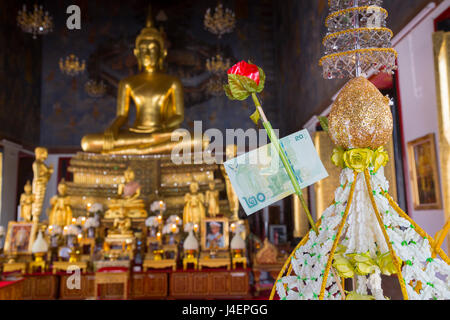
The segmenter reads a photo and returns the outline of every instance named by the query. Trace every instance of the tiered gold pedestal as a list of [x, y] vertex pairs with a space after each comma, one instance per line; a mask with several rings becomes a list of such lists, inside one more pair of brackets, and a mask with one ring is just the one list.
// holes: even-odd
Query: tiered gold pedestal
[[9, 263], [5, 263], [3, 266], [3, 271], [4, 273], [17, 271], [21, 271], [22, 274], [25, 274], [27, 270], [27, 263], [25, 262], [13, 262]]
[[149, 269], [161, 269], [172, 268], [173, 271], [176, 271], [177, 267], [176, 259], [159, 259], [161, 260], [155, 259], [155, 258], [153, 254], [149, 254], [144, 261], [143, 266], [143, 271], [146, 272], [148, 268]]
[[[223, 191], [225, 187], [224, 181], [221, 175], [217, 174], [219, 178], [215, 180], [214, 172], [219, 170], [218, 165], [194, 164], [194, 158], [199, 158], [193, 154], [191, 164], [174, 164], [171, 159], [171, 155], [109, 155], [85, 153], [81, 152], [71, 159], [69, 171], [73, 173], [73, 182], [68, 182], [68, 195], [70, 195], [74, 216], [86, 215], [87, 204], [102, 203], [105, 207], [109, 207], [111, 199], [117, 198], [117, 184], [123, 181], [123, 173], [129, 167], [133, 168], [137, 180], [141, 185], [141, 197], [146, 203], [146, 209], [152, 201], [156, 200], [155, 191], [159, 191], [159, 196], [163, 197], [167, 206], [166, 215], [181, 214], [183, 209], [184, 201], [184, 195], [189, 192], [189, 185], [193, 180], [199, 183], [201, 192], [205, 192], [210, 182], [216, 180], [216, 190]], [[229, 213], [228, 201], [222, 200], [220, 204], [221, 212]]]
[[87, 271], [88, 263], [86, 262], [74, 262], [62, 261], [58, 261], [53, 263], [53, 274], [55, 274], [59, 271], [67, 271], [68, 268], [73, 266], [77, 266], [83, 273], [83, 271], [85, 272]]
[[226, 267], [228, 271], [229, 270], [231, 269], [231, 263], [230, 254], [227, 250], [226, 252], [218, 252], [214, 258], [211, 258], [209, 252], [201, 252], [198, 264], [199, 264], [199, 269], [201, 272], [202, 268], [202, 267], [213, 268], [219, 268]]

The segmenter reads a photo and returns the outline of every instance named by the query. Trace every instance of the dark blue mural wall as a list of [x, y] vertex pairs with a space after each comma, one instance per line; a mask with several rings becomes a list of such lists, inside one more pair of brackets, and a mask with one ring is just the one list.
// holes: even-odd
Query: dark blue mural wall
[[32, 147], [39, 143], [40, 123], [41, 61], [41, 39], [33, 39], [31, 35], [23, 32], [17, 25], [16, 17], [22, 3], [18, 1], [0, 1], [0, 91], [0, 139], [4, 138], [21, 144], [27, 147]]
[[[279, 112], [275, 69], [277, 68], [274, 25], [275, 21], [275, 2], [268, 0], [244, 0], [224, 1], [224, 6], [234, 10], [238, 21], [236, 31], [219, 40], [203, 28], [203, 18], [207, 8], [216, 6], [217, 2], [204, 0], [184, 1], [167, 0], [153, 1], [75, 1], [47, 1], [46, 6], [55, 19], [55, 31], [43, 38], [41, 121], [41, 131], [40, 144], [55, 148], [78, 148], [83, 134], [95, 132], [102, 132], [113, 119], [115, 113], [117, 84], [121, 79], [137, 72], [136, 60], [132, 53], [135, 39], [145, 23], [148, 3], [152, 4], [153, 15], [158, 17], [155, 25], [163, 28], [167, 36], [169, 51], [166, 71], [181, 78], [185, 88], [186, 119], [183, 128], [192, 129], [194, 120], [203, 120], [203, 129], [216, 128], [222, 130], [238, 128], [246, 129], [255, 127], [249, 118], [253, 111], [250, 102], [230, 102], [223, 96], [217, 97], [208, 93], [206, 89], [211, 75], [206, 71], [205, 61], [219, 52], [230, 58], [233, 63], [243, 59], [249, 59], [263, 67], [268, 75], [267, 88], [262, 96], [266, 111], [275, 128], [279, 126], [281, 116]], [[72, 78], [61, 73], [58, 65], [59, 59], [72, 53], [86, 61], [88, 70], [84, 74]], [[66, 25], [66, 7], [71, 4], [77, 4], [82, 9], [82, 30], [67, 30]], [[108, 85], [108, 94], [103, 98], [95, 99], [88, 96], [83, 87], [90, 78], [101, 79]]]

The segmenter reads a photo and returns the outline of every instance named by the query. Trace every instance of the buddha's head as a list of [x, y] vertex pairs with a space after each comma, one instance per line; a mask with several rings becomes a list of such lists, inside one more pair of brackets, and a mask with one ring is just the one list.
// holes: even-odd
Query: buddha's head
[[143, 67], [147, 71], [151, 71], [162, 70], [164, 61], [167, 55], [167, 51], [165, 47], [165, 43], [162, 31], [157, 30], [154, 26], [151, 14], [151, 9], [149, 12], [146, 23], [146, 27], [142, 29], [142, 30], [138, 37], [137, 37], [135, 46], [134, 53], [138, 61], [140, 71]]
[[135, 173], [134, 172], [131, 168], [132, 167], [128, 167], [126, 171], [124, 173], [125, 182], [127, 183], [133, 181], [134, 181], [135, 177]]
[[59, 195], [64, 196], [65, 196], [67, 188], [67, 186], [65, 182], [65, 179], [62, 179], [58, 185], [58, 191]]
[[26, 194], [31, 194], [32, 188], [32, 187], [29, 180], [28, 180], [24, 187], [24, 190]]
[[191, 194], [192, 193], [197, 193], [199, 189], [199, 186], [197, 182], [192, 182], [189, 187], [190, 187]]
[[47, 159], [48, 155], [48, 150], [46, 148], [42, 147], [38, 147], [36, 148], [35, 149], [35, 156], [36, 160], [38, 160], [43, 161]]

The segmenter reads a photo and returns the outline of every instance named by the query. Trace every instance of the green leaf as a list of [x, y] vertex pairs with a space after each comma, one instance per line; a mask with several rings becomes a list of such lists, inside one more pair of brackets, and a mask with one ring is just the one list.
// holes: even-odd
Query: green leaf
[[244, 89], [251, 93], [256, 93], [258, 86], [255, 81], [247, 77], [239, 75], [234, 75]]
[[262, 92], [265, 86], [266, 77], [265, 73], [262, 69], [258, 67], [259, 72], [260, 76], [260, 82], [256, 90], [257, 94], [258, 93]]
[[224, 90], [227, 97], [231, 100], [235, 100], [235, 98], [234, 98], [230, 88], [229, 85], [224, 85], [223, 88], [224, 86]]
[[256, 124], [258, 124], [258, 122], [260, 119], [260, 115], [258, 110], [256, 110], [250, 117], [252, 121]]
[[239, 100], [242, 101], [246, 99], [250, 96], [250, 93], [242, 86], [241, 82], [237, 79], [236, 75], [228, 75], [229, 88], [230, 88], [231, 93], [235, 100]]
[[329, 125], [328, 118], [323, 116], [319, 116], [319, 121], [321, 126], [325, 132], [329, 132]]

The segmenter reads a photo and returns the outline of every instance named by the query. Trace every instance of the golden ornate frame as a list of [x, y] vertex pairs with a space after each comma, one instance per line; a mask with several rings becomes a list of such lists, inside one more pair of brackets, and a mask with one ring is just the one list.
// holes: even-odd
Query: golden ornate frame
[[207, 224], [213, 222], [217, 222], [223, 224], [223, 234], [225, 246], [222, 248], [218, 248], [215, 250], [221, 251], [228, 250], [229, 248], [229, 219], [227, 218], [207, 218], [202, 221], [201, 232], [201, 246], [203, 250], [209, 250], [211, 249], [206, 247], [206, 240]]
[[[410, 177], [412, 188], [414, 210], [438, 210], [442, 209], [441, 191], [440, 182], [438, 171], [438, 164], [436, 154], [435, 134], [434, 133], [415, 140], [408, 143], [408, 153], [410, 169]], [[424, 145], [425, 144], [430, 144], [430, 162], [432, 167], [432, 171], [433, 179], [435, 184], [436, 192], [436, 202], [432, 204], [424, 204], [420, 203], [418, 180], [417, 173], [417, 169], [420, 164], [416, 163], [414, 152], [415, 148], [420, 145]]]
[[[450, 89], [450, 32], [445, 32], [441, 31], [433, 34], [433, 40], [435, 63], [435, 70], [437, 97], [438, 114], [439, 134], [440, 166], [440, 170], [442, 181], [443, 202], [445, 210], [445, 217], [448, 222], [450, 218], [450, 164], [448, 161], [448, 157], [450, 150], [450, 124], [448, 115], [450, 111], [450, 96], [449, 98]], [[447, 237], [447, 245], [450, 250], [450, 237]]]
[[[8, 224], [8, 228], [6, 237], [5, 241], [4, 252], [7, 253], [17, 255], [31, 255], [32, 253], [32, 247], [34, 242], [36, 238], [37, 226], [38, 225], [32, 222], [20, 222], [10, 221]], [[11, 251], [11, 247], [12, 235], [13, 229], [20, 225], [24, 226], [26, 225], [31, 226], [28, 244], [27, 243], [27, 248], [28, 248], [26, 252], [23, 252]]]

